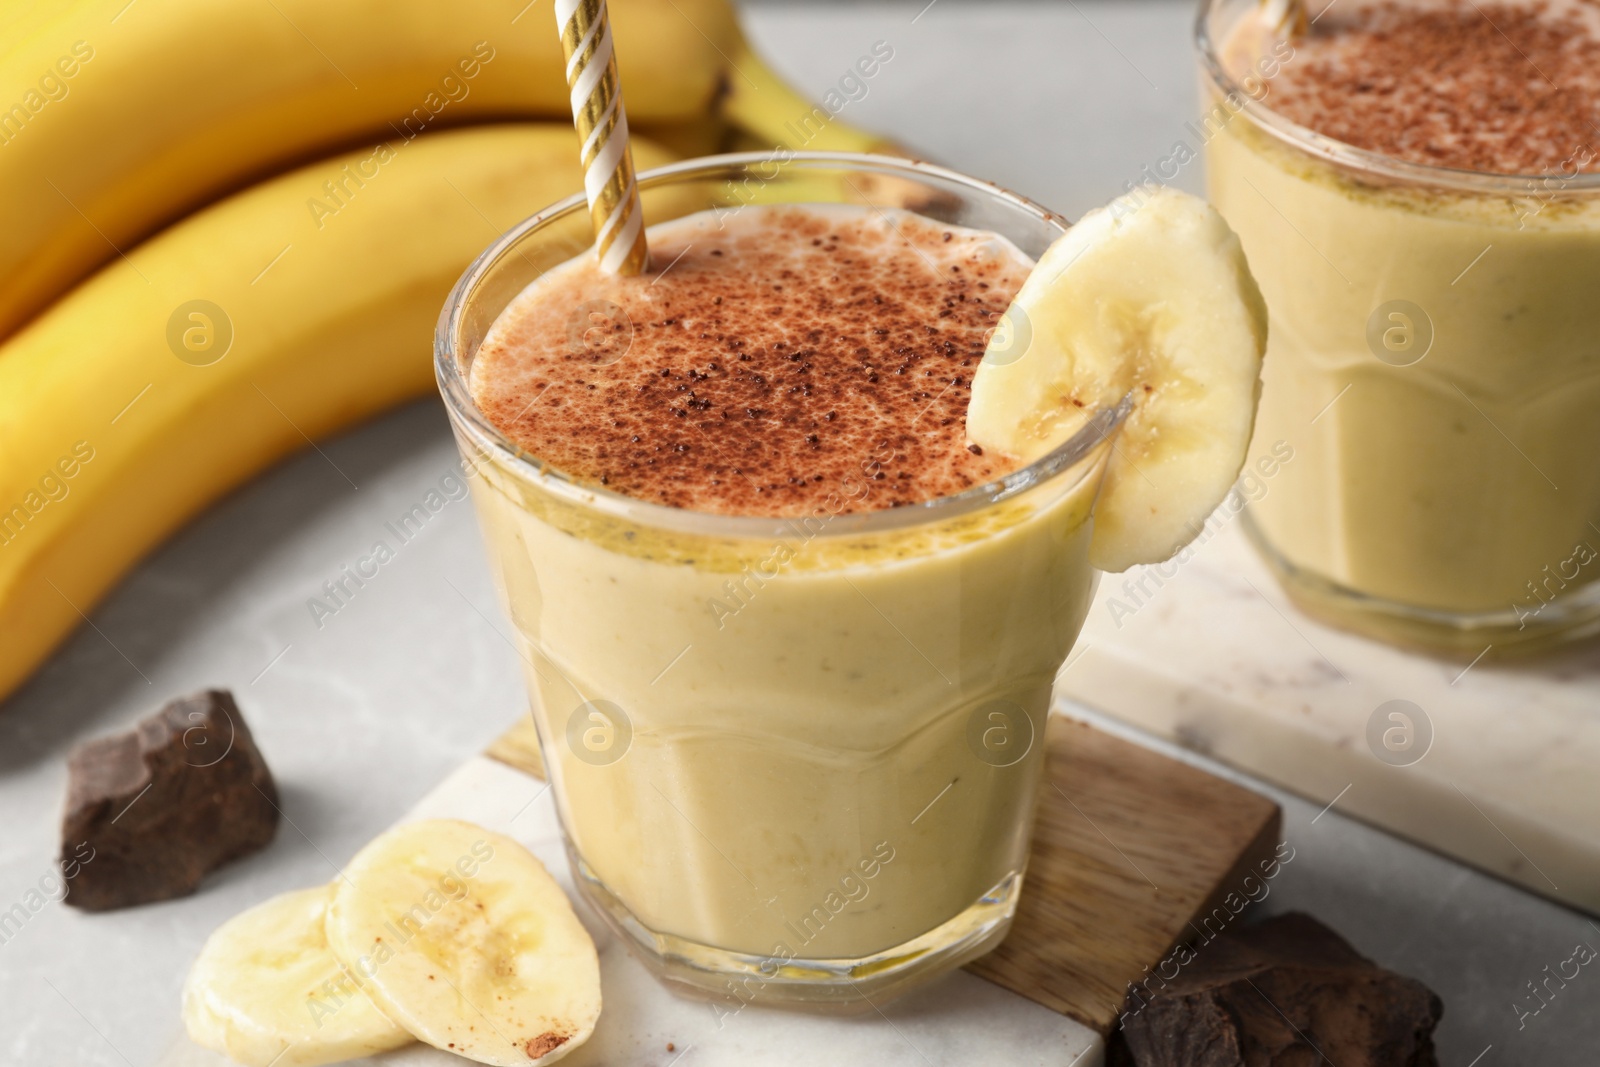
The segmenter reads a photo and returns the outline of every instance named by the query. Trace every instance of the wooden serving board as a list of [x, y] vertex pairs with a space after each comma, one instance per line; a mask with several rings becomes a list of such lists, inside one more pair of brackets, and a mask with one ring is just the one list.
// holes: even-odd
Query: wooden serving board
[[[1245, 897], [1244, 878], [1272, 856], [1278, 841], [1281, 814], [1276, 804], [1261, 795], [1077, 721], [1053, 714], [1047, 732], [1047, 779], [1041, 793], [1029, 868], [1013, 930], [1000, 948], [970, 965], [967, 970], [1105, 1035], [1114, 1027], [1130, 983], [1138, 981], [1180, 942], [1203, 935], [1205, 920], [1231, 891]], [[487, 755], [538, 778], [544, 774], [532, 721], [526, 719], [491, 745]]]
[[[618, 1064], [676, 1067], [786, 1067], [800, 1056], [813, 1063], [869, 1062], [878, 1067], [1006, 1063], [1010, 1067], [1100, 1067], [1128, 985], [1156, 966], [1181, 939], [1199, 935], [1214, 905], [1231, 891], [1245, 894], [1245, 873], [1271, 857], [1280, 825], [1277, 805], [1252, 792], [1081, 723], [1054, 716], [1046, 735], [1048, 767], [1027, 879], [1012, 934], [1000, 948], [966, 968], [858, 1016], [824, 1016], [769, 1009], [758, 1003], [722, 1005], [675, 996], [653, 978], [597, 919], [585, 917], [598, 949], [605, 1008], [593, 1037], [563, 1061], [563, 1067], [613, 1067]], [[400, 821], [448, 816], [468, 820], [514, 837], [533, 851], [569, 893], [575, 893], [531, 722], [524, 721], [445, 779]], [[358, 1062], [372, 1067], [460, 1067], [465, 1061], [426, 1046], [412, 1045]], [[227, 1067], [229, 1061], [177, 1035], [159, 1067]]]

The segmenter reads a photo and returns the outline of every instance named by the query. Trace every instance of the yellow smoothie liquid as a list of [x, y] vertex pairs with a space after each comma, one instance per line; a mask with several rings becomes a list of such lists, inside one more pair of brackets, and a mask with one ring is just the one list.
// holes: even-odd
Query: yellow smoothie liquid
[[[1369, 2], [1333, 6], [1304, 36], [1286, 43], [1252, 14], [1244, 14], [1223, 43], [1223, 64], [1241, 77], [1269, 53], [1277, 58], [1255, 95], [1271, 113], [1341, 143], [1319, 152], [1304, 129], [1284, 136], [1245, 111], [1221, 126], [1207, 146], [1210, 197], [1240, 235], [1271, 312], [1271, 331], [1256, 441], [1292, 443], [1296, 459], [1250, 512], [1255, 528], [1302, 601], [1360, 629], [1470, 652], [1579, 622], [1569, 609], [1600, 572], [1600, 206], [1595, 173], [1600, 161], [1600, 10], [1595, 6]], [[1505, 177], [1476, 186], [1364, 166], [1344, 145], [1404, 163]], [[1359, 596], [1390, 606], [1386, 618], [1351, 604]], [[1547, 85], [1529, 65], [1530, 55], [1561, 89]]]
[[757, 979], [805, 972], [806, 962], [905, 957], [942, 928], [1009, 916], [1026, 859], [1051, 684], [1081, 626], [1095, 581], [1086, 557], [1099, 454], [1055, 479], [955, 508], [934, 504], [1016, 474], [1017, 461], [967, 445], [964, 422], [971, 380], [991, 331], [1033, 264], [1005, 239], [902, 212], [840, 206], [750, 206], [666, 222], [648, 231], [654, 269], [641, 278], [601, 277], [588, 254], [544, 274], [506, 307], [478, 350], [469, 384], [478, 409], [529, 455], [601, 497], [597, 503], [538, 488], [482, 454], [475, 496], [508, 611], [520, 634], [541, 741], [563, 820], [591, 897], [635, 936], [689, 959], [708, 949], [750, 958]]

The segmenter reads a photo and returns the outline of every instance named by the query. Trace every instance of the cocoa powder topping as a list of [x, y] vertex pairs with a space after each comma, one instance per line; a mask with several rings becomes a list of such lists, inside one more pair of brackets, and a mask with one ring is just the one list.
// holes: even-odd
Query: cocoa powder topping
[[547, 273], [512, 304], [493, 327], [473, 366], [472, 394], [481, 412], [529, 453], [574, 476], [644, 500], [702, 511], [771, 516], [874, 510], [926, 501], [993, 480], [1017, 465], [1007, 457], [967, 448], [965, 417], [971, 383], [991, 331], [1032, 266], [1015, 247], [992, 234], [944, 226], [910, 213], [835, 206], [750, 206], [721, 218], [705, 214], [651, 228], [652, 272], [637, 278], [603, 277], [587, 255]]
[[1593, 0], [1512, 3], [1444, 0], [1345, 2], [1327, 6], [1270, 83], [1267, 106], [1300, 125], [1359, 148], [1417, 163], [1492, 173], [1542, 175], [1600, 170], [1600, 4]]

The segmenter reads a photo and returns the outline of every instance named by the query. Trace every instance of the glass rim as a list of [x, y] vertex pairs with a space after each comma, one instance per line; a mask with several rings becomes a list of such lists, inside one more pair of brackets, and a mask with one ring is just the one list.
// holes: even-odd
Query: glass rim
[[1230, 0], [1199, 0], [1192, 38], [1203, 69], [1213, 88], [1242, 100], [1241, 112], [1272, 136], [1286, 144], [1337, 166], [1415, 184], [1466, 192], [1513, 197], [1529, 195], [1529, 183], [1559, 182], [1557, 194], [1600, 192], [1600, 171], [1569, 176], [1560, 171], [1540, 174], [1505, 174], [1419, 163], [1357, 147], [1319, 133], [1279, 114], [1247, 91], [1231, 76], [1218, 53], [1217, 42], [1212, 36], [1208, 20]]
[[[581, 480], [525, 451], [493, 425], [474, 404], [457, 356], [463, 314], [481, 282], [521, 241], [544, 227], [588, 208], [582, 192], [561, 199], [508, 229], [475, 258], [454, 285], [438, 319], [434, 342], [434, 366], [437, 383], [453, 426], [513, 475], [578, 507], [654, 527], [692, 533], [740, 537], [763, 537], [793, 533], [787, 524], [813, 517], [815, 513], [774, 516], [733, 515], [674, 507], [634, 497]], [[954, 519], [1003, 503], [1076, 468], [1116, 431], [1132, 408], [1126, 396], [1117, 406], [1097, 410], [1072, 437], [1041, 457], [998, 478], [951, 495], [900, 507], [831, 515], [820, 536], [855, 536], [908, 530]], [[1063, 235], [1068, 227], [1062, 216], [1000, 186], [925, 162], [875, 154], [780, 150], [695, 157], [639, 173], [641, 190], [698, 175], [775, 163], [820, 169], [832, 167], [937, 179], [992, 201], [1006, 204]]]

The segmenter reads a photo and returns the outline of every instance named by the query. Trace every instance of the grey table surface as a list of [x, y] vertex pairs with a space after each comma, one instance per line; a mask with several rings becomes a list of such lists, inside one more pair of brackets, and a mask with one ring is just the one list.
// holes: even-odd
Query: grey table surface
[[[317, 625], [306, 602], [454, 468], [454, 450], [440, 405], [430, 401], [410, 407], [285, 463], [197, 520], [138, 569], [0, 715], [0, 911], [12, 906], [52, 870], [67, 753], [73, 741], [123, 727], [175, 694], [206, 686], [232, 687], [280, 781], [286, 820], [273, 846], [214, 875], [193, 898], [97, 916], [50, 904], [0, 943], [0, 1064], [149, 1065], [174, 1040], [183, 974], [206, 934], [224, 919], [271, 894], [320, 881], [465, 758], [478, 752], [526, 706], [516, 662], [493, 596], [471, 505], [451, 502], [346, 607]], [[889, 132], [946, 164], [1013, 188], [1073, 217], [1107, 200], [1172, 148], [1195, 105], [1189, 5], [1162, 0], [1011, 3], [754, 4], [746, 13], [752, 38], [795, 83], [819, 97], [880, 40], [894, 56], [845, 108], [847, 121]], [[1366, 954], [1433, 987], [1447, 1005], [1437, 1041], [1444, 1065], [1587, 1064], [1600, 1060], [1600, 976], [1582, 970], [1535, 1015], [1520, 1017], [1515, 1002], [1580, 943], [1600, 946], [1597, 923], [1343, 817], [1258, 785], [1285, 805], [1286, 837], [1297, 851], [1258, 910], [1306, 909], [1332, 924]], [[1200, 192], [1199, 162], [1181, 172], [1175, 184]]]

